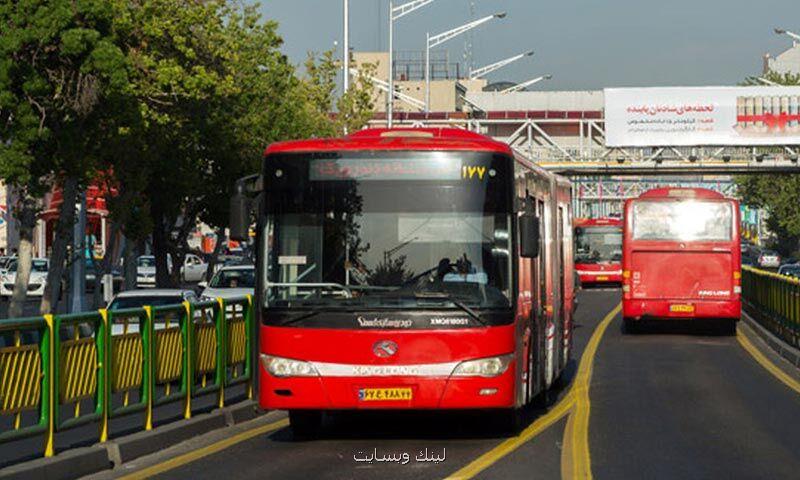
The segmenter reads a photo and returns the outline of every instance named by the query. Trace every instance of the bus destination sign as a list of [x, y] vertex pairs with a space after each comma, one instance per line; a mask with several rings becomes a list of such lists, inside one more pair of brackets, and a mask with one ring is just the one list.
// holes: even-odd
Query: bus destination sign
[[383, 180], [462, 180], [462, 163], [460, 158], [450, 158], [401, 159], [385, 158], [378, 159], [356, 158], [325, 159], [311, 160], [309, 176], [311, 181]]

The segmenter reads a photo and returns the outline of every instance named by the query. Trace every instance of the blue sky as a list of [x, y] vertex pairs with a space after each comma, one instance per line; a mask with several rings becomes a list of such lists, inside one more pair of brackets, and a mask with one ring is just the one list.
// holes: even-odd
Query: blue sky
[[[656, 86], [731, 85], [752, 74], [761, 73], [763, 53], [776, 54], [791, 46], [790, 38], [776, 35], [771, 31], [776, 26], [800, 32], [800, 0], [564, 0], [547, 2], [530, 0], [438, 0], [403, 18], [396, 23], [395, 49], [400, 50], [423, 50], [426, 30], [434, 34], [497, 11], [508, 11], [508, 17], [477, 27], [472, 36], [474, 65], [478, 67], [529, 49], [535, 49], [536, 55], [494, 73], [489, 80], [521, 81], [546, 73], [555, 75], [552, 81], [540, 84], [542, 89], [594, 89], [616, 86]], [[342, 39], [342, 0], [261, 0], [261, 10], [265, 17], [279, 22], [279, 31], [285, 42], [284, 51], [294, 63], [301, 63], [309, 50], [320, 51], [331, 48]], [[386, 50], [388, 0], [351, 0], [351, 45], [356, 50]], [[461, 59], [465, 51], [466, 34], [442, 46], [449, 50], [451, 59]]]

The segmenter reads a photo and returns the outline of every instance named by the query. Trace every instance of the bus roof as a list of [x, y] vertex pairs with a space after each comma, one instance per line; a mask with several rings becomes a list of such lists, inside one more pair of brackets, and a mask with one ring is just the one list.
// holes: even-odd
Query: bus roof
[[725, 197], [720, 193], [712, 190], [700, 188], [666, 187], [664, 188], [660, 188], [652, 189], [641, 194], [638, 198], [675, 198], [686, 199], [690, 198], [705, 199], [724, 199]]
[[443, 150], [492, 152], [513, 155], [508, 145], [477, 133], [462, 129], [441, 127], [442, 128], [396, 128], [392, 129], [378, 128], [361, 130], [343, 138], [330, 138], [299, 140], [273, 143], [266, 149], [265, 154], [305, 152], [332, 151], [395, 150], [418, 150], [439, 151]]
[[574, 226], [577, 227], [610, 226], [622, 226], [622, 220], [619, 218], [576, 218], [574, 221]]

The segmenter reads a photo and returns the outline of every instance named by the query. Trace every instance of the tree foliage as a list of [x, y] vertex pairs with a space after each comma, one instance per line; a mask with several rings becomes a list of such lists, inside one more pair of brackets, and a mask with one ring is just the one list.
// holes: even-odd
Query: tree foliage
[[[54, 185], [68, 183], [64, 205], [74, 205], [75, 186], [85, 183], [95, 169], [96, 157], [91, 153], [96, 149], [99, 129], [97, 111], [108, 93], [127, 84], [124, 54], [118, 44], [112, 23], [115, 11], [111, 3], [99, 0], [32, 0], [21, 2], [3, 2], [0, 6], [0, 104], [0, 177], [17, 194], [17, 201], [10, 211], [20, 220], [20, 263], [10, 315], [18, 315], [25, 298], [36, 213], [42, 206], [41, 199]], [[72, 208], [65, 208], [66, 221], [60, 223], [54, 246], [56, 268], [49, 277], [49, 284], [58, 288], [59, 274], [67, 242], [65, 238], [73, 212]]]
[[[341, 66], [332, 51], [310, 56], [301, 75], [280, 51], [282, 43], [275, 22], [262, 20], [255, 6], [232, 0], [48, 0], [0, 3], [0, 141], [0, 176], [20, 193], [20, 207], [16, 217], [28, 219], [31, 233], [43, 195], [68, 178], [81, 188], [91, 181], [104, 183], [111, 194], [107, 200], [112, 219], [131, 246], [151, 239], [157, 259], [157, 283], [163, 286], [178, 281], [177, 272], [167, 272], [167, 254], [178, 269], [188, 246], [188, 236], [201, 220], [221, 233], [227, 223], [228, 203], [235, 178], [258, 171], [263, 150], [271, 142], [298, 138], [332, 136], [363, 127], [372, 115], [370, 69], [355, 77], [349, 93], [338, 96], [336, 79]], [[72, 225], [71, 202], [66, 200], [61, 225]]]

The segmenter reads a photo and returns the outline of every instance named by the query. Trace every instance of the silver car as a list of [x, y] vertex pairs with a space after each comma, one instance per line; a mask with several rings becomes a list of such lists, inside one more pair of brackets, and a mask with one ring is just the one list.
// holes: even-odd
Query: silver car
[[[135, 308], [140, 308], [144, 306], [154, 306], [177, 305], [183, 303], [184, 301], [197, 302], [198, 298], [193, 290], [183, 289], [137, 289], [119, 293], [108, 304], [107, 309], [112, 312], [112, 320], [114, 311]], [[124, 333], [133, 333], [138, 331], [138, 323], [130, 323], [126, 326], [123, 319], [115, 319], [112, 329], [112, 335], [116, 335]], [[156, 322], [154, 329], [165, 328], [163, 323]]]

